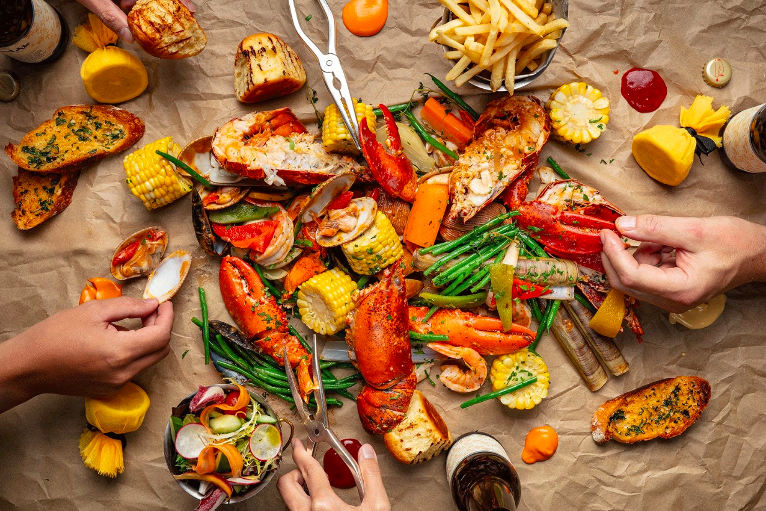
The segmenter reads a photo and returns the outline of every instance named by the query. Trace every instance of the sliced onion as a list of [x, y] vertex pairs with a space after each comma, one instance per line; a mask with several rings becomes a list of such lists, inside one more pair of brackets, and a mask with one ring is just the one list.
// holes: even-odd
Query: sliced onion
[[[396, 124], [399, 130], [399, 135], [401, 140], [404, 153], [410, 161], [417, 169], [421, 173], [431, 172], [435, 168], [436, 164], [433, 158], [429, 155], [419, 135], [409, 126], [397, 122]], [[384, 124], [376, 131], [376, 137], [379, 143], [384, 144], [387, 138], [387, 132]]]

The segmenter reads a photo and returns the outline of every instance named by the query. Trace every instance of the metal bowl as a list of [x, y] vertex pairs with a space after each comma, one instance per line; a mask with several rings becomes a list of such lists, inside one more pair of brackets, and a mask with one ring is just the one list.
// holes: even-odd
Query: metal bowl
[[[543, 74], [553, 59], [556, 52], [561, 43], [567, 29], [565, 28], [557, 42], [557, 46], [548, 52], [546, 58], [542, 63], [534, 72], [516, 75], [514, 85], [514, 90], [518, 90], [528, 85]], [[491, 92], [489, 71], [484, 71], [467, 81], [476, 87]], [[549, 0], [553, 5], [553, 12], [557, 18], [568, 18], [568, 8], [569, 0]], [[441, 19], [438, 23], [442, 24], [448, 22], [454, 18], [453, 14], [449, 9], [445, 8]], [[504, 83], [496, 92], [503, 91], [507, 91]], [[454, 50], [452, 48], [442, 45], [445, 52]]]
[[[178, 475], [179, 473], [174, 464], [176, 453], [172, 436], [172, 425], [169, 418], [164, 435], [164, 453], [167, 466], [172, 475]], [[265, 488], [273, 478], [276, 472], [275, 466], [266, 476], [260, 484], [253, 485], [250, 489], [238, 495], [232, 497], [226, 502], [231, 503], [238, 503], [253, 497]], [[291, 422], [283, 418], [279, 418], [267, 402], [260, 396], [252, 392], [248, 391], [252, 399], [260, 404], [268, 415], [278, 419], [276, 426], [280, 429], [280, 433], [282, 433], [282, 427], [281, 422], [287, 424], [291, 430], [286, 442], [283, 445], [282, 452], [292, 439], [294, 430]], [[204, 496], [196, 489], [197, 483], [192, 484], [191, 482], [183, 480], [175, 480], [178, 484], [185, 492], [194, 497], [201, 500]], [[197, 392], [194, 392], [182, 400], [176, 408], [187, 406]], [[210, 386], [220, 387], [228, 391], [237, 389], [237, 385], [227, 384], [216, 384]]]

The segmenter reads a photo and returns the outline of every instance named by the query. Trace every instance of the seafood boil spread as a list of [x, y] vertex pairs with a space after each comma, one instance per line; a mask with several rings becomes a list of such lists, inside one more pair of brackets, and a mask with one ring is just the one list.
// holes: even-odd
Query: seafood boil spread
[[[572, 411], [549, 403], [552, 381], [599, 394], [589, 423], [569, 421], [562, 432], [541, 421], [530, 431], [510, 461], [551, 464], [566, 436], [627, 444], [695, 435], [715, 394], [704, 374], [669, 374], [655, 382], [642, 377], [637, 389], [622, 385], [637, 345], [656, 336], [656, 311], [610, 285], [601, 255], [603, 230], [619, 233], [614, 221], [626, 214], [630, 182], [599, 192], [588, 169], [559, 165], [562, 153], [591, 153], [612, 126], [625, 121], [613, 111], [606, 85], [591, 77], [525, 91], [524, 87], [558, 64], [553, 55], [576, 27], [568, 2], [540, 0], [440, 0], [434, 3], [433, 26], [414, 27], [424, 45], [438, 45], [444, 61], [418, 71], [398, 103], [383, 103], [341, 67], [349, 48], [335, 49], [335, 28], [361, 45], [386, 28], [389, 2], [355, 0], [322, 8], [331, 21], [327, 54], [300, 29], [324, 21], [316, 7], [289, 5], [294, 26], [308, 48], [289, 46], [296, 34], [257, 33], [233, 42], [233, 95], [248, 110], [187, 141], [152, 128], [152, 117], [133, 114], [131, 100], [164, 83], [147, 79], [147, 59], [190, 59], [227, 32], [209, 30], [205, 20], [177, 0], [139, 0], [127, 19], [138, 46], [128, 51], [117, 46], [117, 36], [92, 15], [73, 31], [73, 43], [84, 52], [81, 77], [92, 104], [63, 104], [4, 148], [18, 175], [13, 178], [13, 222], [22, 232], [57, 223], [73, 200], [81, 200], [95, 164], [120, 166], [125, 209], [114, 223], [141, 210], [152, 220], [109, 250], [110, 257], [85, 275], [79, 302], [115, 298], [140, 286], [139, 296], [165, 302], [180, 294], [193, 297], [194, 310], [175, 319], [188, 322], [194, 348], [183, 354], [206, 365], [190, 395], [172, 396], [163, 442], [169, 476], [206, 511], [254, 497], [273, 479], [285, 457], [298, 415], [312, 412], [351, 437], [333, 442], [322, 462], [333, 487], [362, 489], [352, 462], [365, 435], [401, 465], [438, 464], [465, 429], [502, 431], [502, 424], [477, 424], [471, 410], [493, 407], [509, 421], [545, 410], [554, 416]], [[680, 125], [655, 125], [635, 135], [631, 149], [637, 165], [656, 181], [674, 187], [686, 179], [696, 158], [722, 147], [719, 132], [732, 113], [699, 85], [700, 94], [682, 103]], [[78, 443], [83, 464], [106, 478], [120, 478], [131, 455], [130, 438], [151, 433], [139, 430], [155, 392], [132, 383], [110, 398], [85, 400], [86, 427]], [[621, 92], [636, 115], [662, 108], [668, 89], [659, 71], [634, 68], [623, 78]], [[722, 314], [726, 300], [723, 294], [685, 313], [671, 314], [670, 321], [695, 330], [709, 326]], [[544, 353], [560, 350], [574, 371], [567, 373], [545, 362]], [[311, 51], [320, 59], [321, 75], [308, 72], [301, 59]], [[170, 208], [184, 208], [185, 225], [169, 223], [162, 213]], [[173, 240], [184, 229], [195, 234], [196, 247]], [[317, 94], [320, 75], [328, 85], [331, 102]], [[340, 408], [357, 410], [352, 419], [336, 420]], [[620, 383], [623, 394], [602, 388], [611, 380]], [[194, 113], [181, 111], [184, 123], [194, 123]], [[480, 101], [472, 87], [489, 91]], [[216, 272], [201, 278], [203, 264]], [[307, 101], [315, 115], [303, 116]]]

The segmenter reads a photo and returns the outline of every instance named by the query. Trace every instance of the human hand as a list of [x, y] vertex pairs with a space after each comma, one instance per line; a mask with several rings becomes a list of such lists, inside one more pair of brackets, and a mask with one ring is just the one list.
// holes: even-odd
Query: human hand
[[[38, 394], [45, 393], [99, 397], [111, 394], [120, 388], [138, 373], [163, 359], [170, 352], [169, 342], [174, 316], [172, 302], [166, 302], [157, 307], [157, 299], [143, 300], [127, 297], [89, 301], [77, 307], [64, 310], [42, 321], [15, 337], [0, 344], [0, 360], [4, 361], [0, 371], [0, 413]], [[135, 331], [111, 324], [127, 318], [141, 318], [143, 326]]]
[[[128, 27], [127, 16], [123, 10], [130, 10], [136, 2], [136, 0], [121, 0], [119, 9], [113, 0], [76, 0], [82, 5], [94, 14], [108, 27], [117, 34], [120, 38], [129, 43], [133, 42], [133, 37]], [[190, 11], [193, 15], [195, 12], [195, 8], [191, 0], [180, 0]]]
[[[360, 448], [358, 460], [364, 484], [365, 492], [364, 501], [357, 507], [351, 506], [342, 501], [333, 490], [321, 465], [315, 460], [298, 439], [294, 439], [292, 445], [292, 457], [298, 468], [279, 478], [278, 485], [279, 491], [289, 511], [349, 511], [353, 510], [368, 511], [390, 511], [391, 507], [383, 483], [375, 452], [371, 445], [365, 444]], [[308, 487], [309, 495], [303, 488], [304, 483]]]
[[748, 282], [766, 279], [766, 227], [733, 217], [683, 218], [649, 215], [619, 217], [615, 223], [622, 235], [642, 243], [631, 256], [617, 234], [608, 230], [600, 231], [603, 245], [602, 259], [610, 284], [625, 293], [673, 312], [682, 312], [723, 292]]

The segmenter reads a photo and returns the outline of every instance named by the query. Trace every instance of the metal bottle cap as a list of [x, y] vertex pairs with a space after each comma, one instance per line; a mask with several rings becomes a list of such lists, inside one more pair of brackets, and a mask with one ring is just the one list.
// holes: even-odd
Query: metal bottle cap
[[20, 87], [18, 82], [9, 72], [0, 72], [0, 101], [9, 102], [15, 99], [18, 95], [20, 91]]
[[715, 58], [706, 64], [703, 70], [703, 80], [709, 85], [713, 87], [720, 88], [728, 84], [732, 76], [732, 70], [730, 64], [725, 59], [719, 58]]

